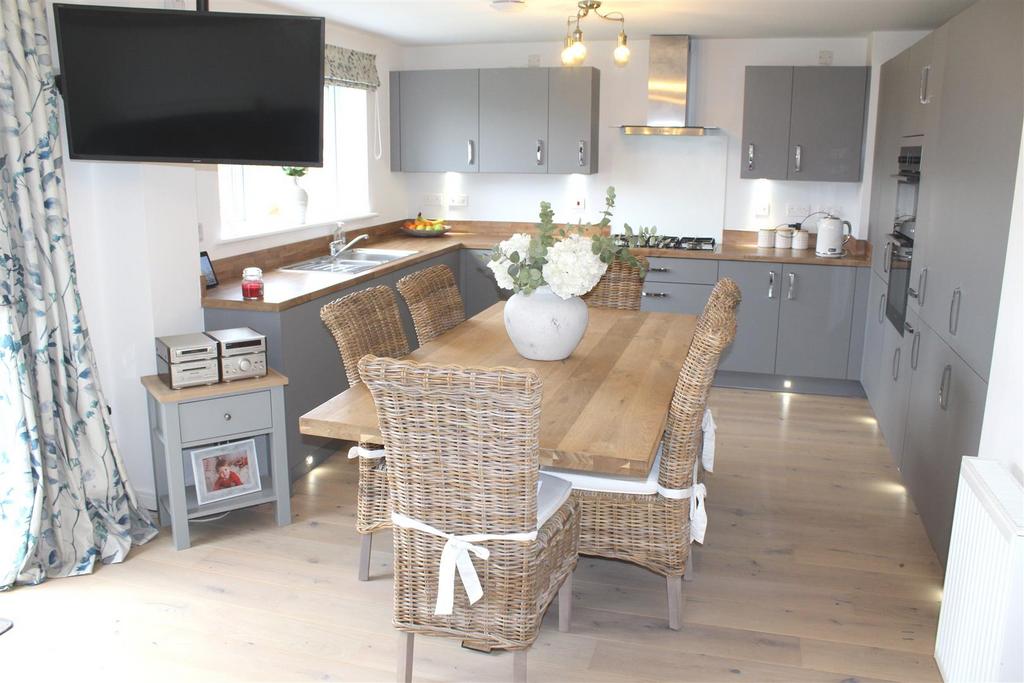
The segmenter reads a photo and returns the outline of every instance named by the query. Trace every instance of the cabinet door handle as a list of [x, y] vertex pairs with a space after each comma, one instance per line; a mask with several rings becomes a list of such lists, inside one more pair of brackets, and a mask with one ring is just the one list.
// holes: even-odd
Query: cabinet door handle
[[474, 140], [467, 140], [467, 165], [474, 165], [475, 157]]
[[643, 291], [641, 295], [645, 297], [656, 298], [667, 298], [670, 294], [663, 292], [651, 292]]
[[581, 168], [585, 166], [585, 140], [581, 139], [578, 145], [578, 164]]
[[788, 273], [789, 283], [787, 294], [787, 299], [791, 300], [795, 299], [795, 289], [797, 277], [795, 272]]
[[892, 376], [893, 382], [898, 381], [900, 365], [901, 355], [901, 347], [897, 347], [894, 352], [893, 359]]
[[536, 162], [538, 166], [543, 164], [543, 140], [538, 138], [536, 148]]
[[231, 413], [227, 412], [223, 415], [223, 419], [226, 421], [231, 421], [232, 417]]
[[956, 287], [953, 291], [950, 302], [949, 317], [949, 334], [957, 335], [959, 314], [960, 310], [961, 291], [961, 287]]
[[918, 366], [918, 361], [920, 346], [920, 342], [921, 336], [920, 331], [916, 331], [911, 328], [913, 334], [913, 338], [911, 350], [911, 369], [916, 370]]
[[749, 142], [747, 152], [747, 170], [754, 170], [755, 150], [755, 144]]
[[952, 367], [947, 364], [943, 369], [940, 381], [939, 394], [939, 405], [942, 410], [946, 410], [948, 406], [950, 389], [951, 375]]
[[667, 267], [658, 267], [652, 266], [648, 268], [649, 272], [667, 273], [670, 269]]
[[887, 240], [883, 253], [883, 272], [888, 274], [890, 267], [890, 255], [892, 247], [892, 242]]
[[801, 172], [802, 162], [802, 145], [796, 145], [794, 152], [794, 172], [798, 173]]
[[919, 273], [917, 293], [918, 304], [923, 306], [925, 301], [925, 293], [926, 289], [928, 268], [924, 267]]
[[878, 315], [878, 322], [881, 323], [884, 321], [886, 295], [884, 292], [880, 297], [880, 301]]
[[930, 94], [928, 91], [929, 80], [931, 65], [926, 65], [921, 70], [919, 92], [919, 100], [921, 104], [930, 104]]
[[769, 299], [773, 299], [775, 292], [775, 281], [776, 275], [775, 271], [771, 270], [769, 272], [769, 280], [768, 293], [767, 295]]

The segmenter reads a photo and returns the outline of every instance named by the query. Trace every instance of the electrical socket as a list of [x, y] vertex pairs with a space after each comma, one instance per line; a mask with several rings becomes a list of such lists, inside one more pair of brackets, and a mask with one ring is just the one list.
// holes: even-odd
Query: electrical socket
[[766, 201], [760, 204], [754, 206], [754, 211], [755, 217], [764, 218], [768, 218], [771, 214], [771, 203]]
[[837, 217], [841, 217], [843, 209], [841, 206], [829, 205], [822, 205], [819, 209], [819, 211], [827, 213]]
[[581, 213], [585, 211], [586, 207], [586, 197], [582, 195], [575, 198], [572, 202], [571, 210], [577, 213]]
[[820, 66], [830, 66], [833, 64], [833, 60], [834, 54], [832, 50], [820, 50], [819, 55], [818, 62]]
[[809, 215], [812, 211], [811, 205], [787, 204], [787, 216], [792, 217], [797, 217], [802, 218]]
[[468, 206], [468, 195], [462, 194], [457, 194], [449, 197], [448, 202], [448, 206], [451, 208], [463, 208]]
[[528, 67], [540, 67], [541, 63], [541, 58], [539, 54], [530, 54], [527, 61], [528, 63]]
[[444, 205], [444, 198], [442, 193], [428, 193], [423, 195], [423, 206], [435, 206], [439, 207]]

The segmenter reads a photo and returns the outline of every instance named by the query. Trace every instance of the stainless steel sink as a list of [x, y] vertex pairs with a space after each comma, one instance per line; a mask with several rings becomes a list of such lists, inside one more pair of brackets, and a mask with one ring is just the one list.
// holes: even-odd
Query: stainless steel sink
[[355, 274], [370, 270], [385, 263], [418, 253], [416, 251], [408, 250], [376, 249], [366, 248], [346, 251], [336, 257], [323, 256], [286, 266], [281, 270], [292, 271], [308, 271]]

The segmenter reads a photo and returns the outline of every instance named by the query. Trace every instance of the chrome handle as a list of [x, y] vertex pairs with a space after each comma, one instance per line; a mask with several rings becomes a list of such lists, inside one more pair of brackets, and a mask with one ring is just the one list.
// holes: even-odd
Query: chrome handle
[[948, 327], [950, 334], [957, 335], [958, 323], [960, 309], [961, 291], [961, 287], [956, 287], [953, 291], [950, 303]]
[[893, 243], [891, 241], [887, 241], [886, 245], [883, 252], [883, 272], [888, 274], [890, 267], [890, 255]]
[[802, 145], [796, 145], [794, 152], [794, 171], [798, 173], [801, 172], [802, 156]]
[[747, 151], [747, 170], [754, 170], [755, 148], [754, 143], [749, 143]]
[[928, 268], [926, 267], [919, 272], [918, 285], [916, 293], [919, 305], [923, 306], [925, 301], [925, 290], [927, 282], [927, 276]]
[[907, 293], [908, 297], [914, 298], [918, 298], [918, 294], [917, 290], [911, 287], [907, 287]]
[[585, 166], [585, 140], [581, 139], [578, 145], [578, 164], [581, 168]]
[[884, 318], [886, 295], [884, 292], [880, 297], [880, 300], [878, 316], [878, 322], [882, 324]]
[[775, 281], [776, 275], [775, 271], [770, 270], [769, 275], [768, 298], [773, 300], [775, 289]]
[[223, 415], [223, 419], [226, 421], [230, 421], [232, 420], [232, 416], [231, 413], [226, 413]]
[[536, 161], [537, 165], [543, 165], [543, 140], [538, 138], [536, 148]]
[[911, 369], [916, 370], [918, 366], [918, 361], [920, 346], [920, 342], [921, 336], [920, 332], [909, 328], [913, 333], [913, 340], [911, 350]]
[[894, 352], [893, 359], [892, 377], [893, 381], [898, 381], [900, 365], [901, 355], [901, 347], [897, 347]]
[[669, 272], [670, 269], [666, 267], [658, 267], [652, 266], [648, 268], [648, 272], [655, 272], [664, 273]]
[[928, 88], [931, 65], [926, 65], [921, 70], [919, 93], [919, 102], [922, 104], [929, 104], [931, 100]]
[[787, 299], [792, 301], [795, 297], [796, 274], [792, 272], [788, 274], [789, 284], [787, 294]]
[[668, 293], [660, 292], [651, 292], [643, 291], [641, 295], [645, 297], [656, 298], [666, 298], [669, 296]]
[[939, 405], [942, 410], [946, 410], [948, 406], [949, 396], [949, 384], [951, 380], [951, 365], [947, 364], [943, 369], [940, 381], [939, 394]]
[[467, 165], [474, 165], [475, 159], [474, 140], [467, 140]]

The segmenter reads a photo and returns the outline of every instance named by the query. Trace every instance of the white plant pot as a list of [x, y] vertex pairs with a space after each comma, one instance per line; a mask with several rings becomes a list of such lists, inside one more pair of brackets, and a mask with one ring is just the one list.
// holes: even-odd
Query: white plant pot
[[293, 178], [294, 186], [292, 189], [292, 196], [291, 200], [293, 215], [299, 225], [305, 224], [308, 204], [308, 193], [298, 183], [298, 178]]
[[578, 297], [563, 299], [552, 292], [549, 286], [538, 287], [530, 294], [516, 293], [506, 303], [504, 309], [504, 320], [507, 332], [518, 353], [526, 359], [544, 361], [564, 360], [573, 352], [583, 338], [589, 319], [587, 304]]

